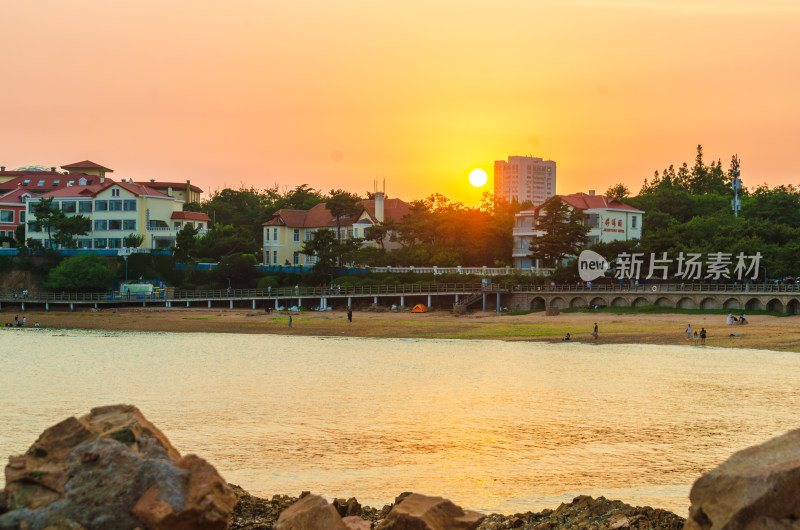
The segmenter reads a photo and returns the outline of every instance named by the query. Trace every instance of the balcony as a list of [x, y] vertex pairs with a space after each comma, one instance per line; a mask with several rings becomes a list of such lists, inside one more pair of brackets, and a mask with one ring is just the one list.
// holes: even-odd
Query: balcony
[[[155, 236], [163, 236], [167, 237], [171, 236], [174, 237], [183, 227], [179, 228], [171, 227], [149, 227], [145, 230], [149, 233], [151, 233]], [[202, 228], [198, 230], [198, 235], [202, 235], [207, 232], [207, 228]]]

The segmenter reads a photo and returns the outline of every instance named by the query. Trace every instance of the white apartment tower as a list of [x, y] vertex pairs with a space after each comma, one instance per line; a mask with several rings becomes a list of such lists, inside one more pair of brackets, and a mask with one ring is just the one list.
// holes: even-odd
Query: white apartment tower
[[556, 194], [556, 162], [528, 156], [509, 156], [507, 161], [496, 161], [494, 165], [494, 194], [496, 199], [501, 199], [510, 202], [516, 199], [520, 204], [529, 199], [535, 208]]

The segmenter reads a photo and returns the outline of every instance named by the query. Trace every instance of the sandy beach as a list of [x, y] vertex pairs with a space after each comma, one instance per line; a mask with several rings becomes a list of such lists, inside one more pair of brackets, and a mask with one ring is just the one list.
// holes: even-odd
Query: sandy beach
[[[604, 313], [570, 313], [547, 317], [544, 312], [510, 316], [478, 312], [456, 317], [446, 311], [432, 311], [427, 313], [354, 311], [352, 324], [344, 311], [288, 313], [238, 309], [202, 308], [123, 308], [92, 311], [60, 312], [26, 311], [28, 328], [38, 321], [43, 328], [87, 329], [164, 332], [196, 332], [402, 338], [457, 339], [483, 339], [517, 341], [560, 341], [569, 332], [573, 341], [592, 344], [627, 343], [687, 345], [685, 329], [688, 323], [697, 331], [704, 327], [708, 331], [707, 346], [765, 349], [784, 351], [800, 351], [800, 316], [780, 317], [752, 315], [747, 326], [726, 325], [724, 315], [648, 314], [620, 315]], [[590, 334], [596, 321], [599, 329], [599, 338], [594, 340]], [[15, 314], [4, 310], [2, 320], [12, 322]], [[290, 313], [293, 321], [292, 329], [288, 325]]]

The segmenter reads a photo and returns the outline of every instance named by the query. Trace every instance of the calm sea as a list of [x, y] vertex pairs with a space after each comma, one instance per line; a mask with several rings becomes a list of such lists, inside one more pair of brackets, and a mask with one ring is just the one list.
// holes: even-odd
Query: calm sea
[[796, 353], [690, 347], [554, 344], [488, 341], [316, 338], [258, 335], [0, 330], [0, 456], [23, 453], [44, 429], [70, 415], [82, 415], [95, 406], [118, 403], [136, 404], [182, 453], [197, 453], [214, 464], [225, 478], [260, 496], [309, 490], [329, 498], [356, 496], [363, 505], [383, 506], [404, 490], [443, 495], [468, 508], [506, 513], [555, 506], [579, 494], [602, 495], [635, 504], [666, 508], [685, 516], [692, 481], [737, 450], [798, 427], [800, 358]]

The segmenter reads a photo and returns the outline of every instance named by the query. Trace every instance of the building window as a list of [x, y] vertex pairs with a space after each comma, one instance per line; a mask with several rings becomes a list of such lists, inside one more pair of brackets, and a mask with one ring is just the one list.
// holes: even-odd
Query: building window
[[32, 223], [27, 226], [27, 231], [30, 232], [40, 232], [42, 231], [41, 226]]
[[106, 220], [95, 220], [94, 223], [94, 230], [107, 230], [108, 228], [108, 221]]
[[94, 248], [98, 249], [102, 249], [107, 248], [107, 241], [109, 241], [105, 238], [96, 238], [94, 241]]
[[298, 266], [299, 264], [299, 252], [294, 252], [293, 255], [293, 264], [294, 266]]
[[108, 211], [108, 201], [106, 200], [96, 200], [95, 203], [95, 211], [99, 212], [102, 211]]
[[19, 213], [19, 223], [21, 224], [25, 222], [25, 213], [27, 213], [23, 210], [20, 210]]
[[75, 201], [63, 201], [60, 203], [61, 211], [64, 213], [76, 213], [77, 209], [77, 206]]
[[109, 203], [109, 211], [122, 211], [122, 201], [120, 200], [110, 200]]
[[632, 217], [631, 215], [631, 227], [633, 228], [637, 228], [637, 216], [633, 215]]
[[270, 256], [269, 251], [268, 251], [264, 253], [265, 266], [270, 264]]
[[313, 255], [305, 255], [305, 257], [304, 261], [306, 265], [313, 265], [317, 263], [317, 257]]
[[37, 202], [29, 202], [28, 205], [28, 211], [33, 214], [35, 214], [35, 210], [37, 206], [39, 203], [39, 201], [35, 201]]
[[14, 221], [14, 211], [12, 210], [0, 210], [0, 222], [7, 223], [13, 223]]
[[90, 239], [77, 239], [76, 242], [77, 248], [87, 249], [91, 249], [92, 247], [92, 240]]
[[122, 221], [120, 220], [109, 220], [108, 223], [108, 229], [111, 230], [121, 230], [122, 228]]
[[91, 213], [92, 211], [92, 205], [91, 201], [82, 201], [78, 202], [78, 209], [79, 213]]
[[273, 230], [273, 241], [277, 242], [278, 240], [278, 230], [279, 229], [275, 228]]
[[120, 238], [112, 238], [108, 239], [108, 248], [113, 248], [117, 249], [122, 248], [122, 239]]
[[269, 241], [270, 239], [270, 229], [268, 228], [266, 229], [265, 230], [265, 241]]
[[45, 181], [44, 179], [37, 181], [37, 187], [43, 187], [45, 185]]
[[275, 264], [277, 264], [278, 258], [278, 253], [277, 251], [273, 251], [273, 259], [272, 263]]
[[293, 234], [294, 232], [293, 241], [295, 242], [299, 242], [300, 240], [300, 230], [298, 229], [294, 229]]
[[136, 230], [136, 220], [132, 219], [126, 219], [122, 221], [122, 226], [123, 230]]
[[117, 188], [113, 188], [111, 191], [112, 198], [113, 197], [119, 197], [120, 195], [120, 190]]
[[305, 230], [305, 241], [310, 241], [313, 239], [313, 235], [314, 231], [310, 229], [306, 229], [308, 230]]
[[136, 211], [136, 200], [130, 199], [123, 201], [123, 207], [124, 211]]

